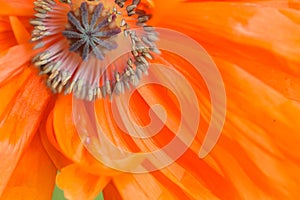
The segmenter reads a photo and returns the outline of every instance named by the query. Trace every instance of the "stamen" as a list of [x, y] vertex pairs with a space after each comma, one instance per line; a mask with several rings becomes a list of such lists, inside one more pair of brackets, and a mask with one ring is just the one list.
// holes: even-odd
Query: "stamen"
[[[110, 97], [114, 94], [118, 95], [123, 93], [132, 86], [136, 87], [142, 78], [143, 74], [148, 75], [149, 61], [155, 58], [151, 52], [160, 53], [155, 44], [158, 39], [158, 35], [153, 27], [146, 25], [147, 21], [151, 18], [151, 15], [142, 9], [140, 0], [134, 0], [129, 3], [125, 0], [115, 0], [116, 5], [120, 6], [121, 12], [115, 7], [108, 9], [101, 3], [97, 1], [84, 1], [79, 5], [74, 6], [70, 0], [60, 0], [60, 2], [52, 0], [36, 0], [34, 3], [36, 12], [35, 19], [29, 20], [33, 26], [32, 37], [31, 41], [36, 43], [34, 49], [43, 48], [43, 51], [37, 54], [32, 60], [33, 64], [39, 68], [41, 75], [47, 76], [47, 86], [55, 93], [61, 93], [68, 94], [73, 93], [76, 97], [91, 101], [100, 98]], [[124, 55], [107, 68], [103, 68], [108, 65], [105, 60], [105, 52], [118, 48], [118, 44], [114, 41], [114, 37], [122, 32], [131, 42], [132, 48], [130, 53]], [[130, 28], [143, 27], [144, 33], [140, 35]]]

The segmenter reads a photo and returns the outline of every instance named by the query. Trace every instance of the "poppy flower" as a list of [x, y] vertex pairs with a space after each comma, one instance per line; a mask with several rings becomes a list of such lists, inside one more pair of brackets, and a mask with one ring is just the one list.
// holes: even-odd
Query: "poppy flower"
[[[70, 8], [69, 1], [55, 2], [51, 0], [41, 0], [9, 1], [1, 0], [0, 15], [0, 93], [1, 97], [0, 112], [0, 153], [2, 160], [0, 167], [0, 197], [4, 199], [50, 199], [55, 183], [62, 189], [67, 199], [94, 199], [102, 190], [105, 199], [297, 199], [300, 181], [299, 132], [300, 96], [300, 44], [300, 4], [298, 0], [239, 1], [203, 0], [169, 1], [132, 1], [129, 8], [126, 1], [74, 1]], [[113, 113], [110, 109], [114, 101], [104, 97], [112, 93], [107, 85], [117, 87], [118, 73], [111, 73], [114, 65], [104, 71], [104, 76], [95, 82], [93, 67], [99, 62], [105, 60], [106, 54], [120, 47], [112, 39], [127, 27], [114, 9], [101, 12], [99, 10], [116, 2], [121, 7], [128, 8], [123, 17], [130, 26], [144, 24], [144, 20], [152, 26], [167, 28], [181, 32], [192, 38], [204, 47], [218, 67], [225, 85], [227, 106], [225, 123], [220, 138], [210, 153], [203, 158], [199, 158], [198, 154], [209, 126], [212, 112], [209, 92], [201, 75], [197, 74], [190, 62], [176, 54], [162, 50], [158, 57], [164, 62], [168, 62], [188, 80], [196, 95], [201, 113], [201, 118], [195, 139], [183, 155], [170, 165], [159, 170], [139, 174], [122, 172], [111, 168], [99, 161], [88, 147], [92, 141], [82, 141], [80, 137], [81, 133], [74, 119], [74, 110], [78, 105], [81, 109], [81, 122], [90, 127], [94, 119], [87, 114], [90, 108], [81, 105], [79, 99], [95, 103], [95, 116], [101, 124], [104, 133], [116, 146], [134, 152], [151, 150], [143, 147], [142, 143], [127, 135], [115, 123]], [[175, 134], [181, 119], [179, 105], [173, 93], [162, 86], [150, 85], [132, 94], [129, 104], [132, 119], [144, 125], [149, 123], [148, 111], [153, 104], [160, 104], [165, 108], [168, 118], [158, 135], [145, 142], [145, 147], [150, 143], [160, 147], [168, 143]], [[154, 45], [150, 52], [143, 51], [131, 54], [144, 58], [158, 51]], [[142, 65], [134, 64], [135, 75], [139, 69], [146, 74]], [[135, 78], [128, 80], [132, 86], [137, 82]], [[124, 64], [124, 56], [115, 62]], [[131, 165], [137, 159], [133, 158], [126, 164]], [[85, 31], [96, 26], [97, 31]], [[129, 16], [132, 11], [139, 17]], [[125, 57], [126, 63], [131, 66], [129, 59]], [[84, 84], [80, 85], [77, 80], [84, 80]]]

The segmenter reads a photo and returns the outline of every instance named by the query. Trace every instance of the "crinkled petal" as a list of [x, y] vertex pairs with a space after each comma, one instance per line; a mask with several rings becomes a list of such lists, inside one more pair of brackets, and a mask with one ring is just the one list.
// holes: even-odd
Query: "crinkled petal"
[[46, 89], [42, 80], [35, 72], [31, 72], [27, 79], [24, 82], [17, 90], [11, 90], [11, 92], [15, 94], [10, 94], [11, 100], [6, 105], [0, 116], [0, 151], [1, 157], [5, 158], [2, 162], [0, 168], [1, 173], [0, 176], [0, 195], [3, 191], [12, 173], [15, 168], [20, 157], [29, 144], [33, 136], [37, 130], [42, 117], [43, 111], [45, 108], [49, 99], [50, 95], [47, 89]]
[[[227, 89], [228, 107], [228, 111], [227, 122], [224, 128], [224, 136], [215, 148], [221, 147], [218, 152], [212, 152], [213, 157], [217, 156], [221, 160], [226, 158], [231, 159], [230, 154], [236, 160], [240, 167], [253, 183], [271, 197], [286, 199], [294, 199], [297, 195], [297, 186], [300, 182], [300, 178], [296, 172], [300, 170], [299, 163], [298, 145], [300, 138], [298, 132], [300, 123], [298, 116], [300, 112], [300, 104], [286, 98], [256, 78], [239, 67], [222, 61], [218, 65], [223, 67], [225, 85], [231, 86]], [[223, 164], [220, 160], [220, 164], [224, 169], [231, 165]], [[229, 152], [228, 156], [222, 156], [222, 152]], [[233, 176], [228, 174], [228, 178]]]

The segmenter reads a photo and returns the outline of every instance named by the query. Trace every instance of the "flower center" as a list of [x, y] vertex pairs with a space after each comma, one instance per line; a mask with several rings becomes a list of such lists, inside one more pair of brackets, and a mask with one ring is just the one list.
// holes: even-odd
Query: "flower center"
[[113, 41], [109, 41], [110, 38], [117, 34], [121, 32], [121, 28], [115, 27], [116, 13], [110, 13], [102, 14], [103, 10], [103, 5], [104, 4], [100, 3], [96, 6], [83, 2], [77, 10], [69, 12], [67, 16], [69, 22], [65, 31], [63, 31], [63, 35], [70, 40], [71, 44], [69, 50], [73, 52], [78, 52], [81, 56], [84, 61], [88, 60], [89, 53], [92, 51], [98, 59], [103, 60], [104, 58], [104, 49], [111, 50], [117, 48], [117, 45]]
[[[31, 41], [35, 43], [34, 49], [42, 49], [32, 60], [33, 64], [39, 68], [40, 74], [46, 76], [48, 87], [55, 93], [73, 94], [79, 98], [91, 101], [99, 98], [103, 98], [109, 95], [122, 93], [131, 86], [137, 86], [138, 82], [142, 78], [142, 74], [147, 74], [149, 63], [153, 58], [152, 52], [159, 53], [159, 51], [156, 47], [155, 42], [158, 38], [154, 28], [147, 25], [146, 22], [152, 17], [149, 12], [150, 4], [144, 4], [138, 0], [132, 0], [131, 2], [124, 0], [116, 0], [112, 2], [110, 0], [96, 1], [62, 0], [59, 2], [52, 0], [36, 0], [34, 3], [36, 12], [35, 18], [30, 21], [34, 28]], [[106, 53], [120, 47], [115, 38], [115, 37], [122, 33], [131, 43], [131, 52], [121, 56], [116, 62], [107, 67]], [[143, 35], [139, 35], [131, 28], [137, 28], [142, 27], [144, 32]], [[105, 5], [117, 5], [110, 8]]]

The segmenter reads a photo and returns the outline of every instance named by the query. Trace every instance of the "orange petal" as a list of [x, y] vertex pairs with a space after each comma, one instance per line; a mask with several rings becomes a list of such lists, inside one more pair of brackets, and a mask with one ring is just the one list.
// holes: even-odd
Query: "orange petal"
[[11, 25], [12, 28], [17, 41], [20, 44], [24, 43], [28, 43], [30, 38], [30, 34], [29, 33], [26, 29], [22, 23], [18, 18], [19, 17], [11, 16], [9, 18]]
[[33, 16], [34, 12], [33, 7], [34, 9], [34, 5], [32, 0], [16, 0], [12, 1], [0, 0], [1, 7], [0, 10], [0, 15], [4, 15], [23, 16]]
[[[135, 175], [129, 174], [123, 174], [125, 175], [118, 176], [113, 179], [113, 182], [117, 189], [120, 194], [124, 200], [138, 199], [143, 200], [151, 200], [162, 199], [166, 200], [171, 199], [190, 199], [184, 193], [180, 193], [180, 189], [176, 191], [171, 190], [174, 188], [169, 188], [170, 185], [163, 185], [164, 183], [163, 181], [162, 183], [158, 181], [149, 174], [139, 174]], [[178, 194], [178, 196], [175, 195], [170, 192], [174, 192]]]
[[[214, 157], [218, 157], [217, 160], [232, 159], [224, 156], [221, 152], [227, 149], [229, 155], [233, 155], [243, 170], [252, 181], [269, 196], [284, 199], [293, 199], [297, 194], [297, 186], [300, 181], [300, 176], [298, 176], [300, 158], [298, 153], [300, 138], [298, 133], [300, 128], [299, 124], [300, 104], [287, 99], [280, 94], [237, 66], [231, 64], [220, 60], [217, 65], [221, 67], [224, 75], [225, 86], [231, 87], [227, 89], [228, 107], [228, 120], [224, 128], [224, 136], [218, 144], [222, 149], [212, 153]], [[220, 165], [225, 168], [235, 164], [230, 161], [223, 164], [221, 160]], [[284, 191], [287, 187], [288, 192]], [[237, 185], [242, 185], [238, 182]]]
[[[203, 180], [195, 178], [188, 170], [180, 166], [176, 163], [173, 163], [173, 164], [167, 167], [162, 169], [161, 172], [153, 172], [152, 175], [163, 185], [170, 191], [173, 192], [169, 189], [174, 188], [172, 189], [176, 191], [181, 190], [185, 193], [189, 195], [191, 199], [209, 199], [213, 200], [214, 199], [219, 199], [205, 186], [205, 182]], [[173, 193], [177, 195], [175, 191]], [[171, 186], [166, 186], [169, 184]], [[165, 179], [168, 178], [169, 180]]]
[[11, 31], [7, 31], [5, 32], [1, 32], [0, 35], [0, 45], [1, 43], [0, 50], [0, 58], [4, 56], [5, 56], [5, 55], [9, 49], [10, 48], [18, 44], [17, 43], [17, 42], [14, 35]]
[[[59, 97], [56, 102], [54, 109], [53, 116], [53, 125], [55, 137], [59, 146], [66, 156], [71, 159], [75, 161], [79, 162], [81, 158], [83, 149], [84, 148], [77, 134], [76, 129], [73, 123], [72, 114], [72, 105], [71, 96], [59, 96]], [[51, 126], [49, 123], [49, 127], [52, 127]], [[47, 122], [51, 123], [51, 121]]]
[[12, 102], [17, 94], [24, 83], [28, 78], [31, 74], [32, 72], [31, 70], [27, 68], [19, 75], [14, 77], [7, 82], [7, 83], [0, 87], [0, 97], [1, 101], [0, 106], [0, 116], [4, 114], [5, 110], [6, 107], [9, 106], [10, 102]]
[[154, 17], [152, 18], [150, 23], [156, 25], [161, 19], [165, 19], [163, 18], [161, 18], [166, 16], [165, 13], [167, 11], [173, 10], [173, 6], [174, 7], [179, 4], [178, 3], [182, 1], [182, 0], [165, 1], [153, 0], [154, 4], [153, 15]]
[[[300, 127], [298, 127], [299, 104], [286, 98], [240, 68], [232, 64], [216, 58], [218, 66], [221, 70], [227, 90], [228, 105], [227, 114], [227, 121], [221, 139], [217, 144], [215, 148], [210, 154], [217, 163], [217, 168], [207, 161], [212, 157], [205, 158], [204, 162], [214, 169], [221, 168], [221, 174], [234, 189], [238, 192], [239, 198], [255, 197], [259, 196], [263, 199], [274, 197], [279, 197], [283, 199], [288, 199], [296, 196], [296, 186], [299, 182], [300, 178], [294, 176], [299, 170], [299, 156], [297, 155], [298, 149], [299, 138], [297, 133]], [[203, 169], [195, 156], [184, 156], [177, 161], [182, 164], [190, 172], [196, 171], [196, 168]], [[216, 180], [216, 177], [208, 177], [202, 176], [203, 182], [208, 179]], [[203, 170], [209, 175], [214, 174], [208, 170]], [[220, 192], [221, 198], [227, 192]], [[186, 158], [192, 158], [190, 163]], [[191, 77], [190, 81], [196, 85]], [[200, 99], [202, 103], [206, 97]], [[288, 192], [283, 188], [289, 188]], [[189, 167], [196, 167], [194, 170]], [[289, 135], [284, 134], [289, 131]], [[276, 124], [277, 128], [273, 129]], [[179, 59], [176, 63], [180, 63]]]
[[4, 191], [3, 196], [0, 198], [6, 200], [13, 199], [36, 199], [51, 200], [54, 187], [55, 183], [55, 179], [57, 171], [55, 167], [48, 156], [41, 143], [40, 139], [39, 134], [36, 134], [28, 149], [24, 153], [21, 157]]
[[[157, 171], [150, 174], [129, 175], [122, 175], [114, 178], [112, 184], [108, 187], [108, 191], [104, 191], [104, 197], [110, 199], [108, 194], [119, 193], [125, 199], [132, 199], [137, 196], [140, 199], [205, 199], [218, 199], [205, 188], [205, 186], [200, 183], [192, 176], [186, 174], [182, 168], [182, 172], [176, 172], [180, 179], [174, 178], [175, 175], [173, 170], [169, 173], [167, 178], [163, 173]], [[165, 172], [168, 169], [164, 169]]]
[[0, 58], [0, 84], [1, 84], [8, 79], [21, 72], [22, 70], [26, 65], [25, 65], [31, 58], [34, 54], [34, 53], [31, 48], [31, 44], [25, 44], [16, 46], [10, 48], [5, 56], [1, 57]]
[[[297, 133], [300, 128], [299, 118], [295, 117], [300, 113], [300, 103], [288, 99], [259, 80], [239, 67], [223, 61], [221, 61], [219, 66], [220, 66], [224, 75], [225, 86], [230, 87], [227, 91], [227, 97], [233, 101], [228, 102], [228, 109], [240, 117], [241, 120], [249, 121], [249, 123], [261, 128], [260, 135], [263, 135], [273, 142], [275, 142], [277, 147], [287, 156], [288, 154], [292, 158], [299, 159], [299, 155], [295, 152], [298, 148], [297, 144], [300, 142], [300, 138]], [[247, 107], [237, 109], [239, 102], [243, 102]], [[288, 136], [284, 133], [288, 131]], [[272, 131], [271, 135], [268, 131]]]
[[[218, 65], [221, 70], [227, 88], [228, 108], [227, 122], [221, 140], [217, 145], [211, 154], [221, 171], [216, 170], [216, 167], [211, 165], [212, 163], [207, 161], [212, 157], [200, 160], [195, 152], [188, 150], [177, 162], [186, 169], [189, 174], [197, 178], [208, 189], [207, 193], [223, 199], [244, 198], [259, 196], [264, 199], [278, 196], [283, 199], [289, 199], [296, 196], [297, 188], [300, 178], [295, 175], [299, 169], [299, 163], [298, 146], [299, 142], [298, 131], [300, 127], [298, 127], [299, 104], [286, 98], [241, 68], [222, 60], [216, 59]], [[162, 102], [168, 99], [164, 92], [156, 88], [158, 94], [150, 89], [142, 93], [144, 98], [150, 103], [151, 97], [164, 106], [168, 112], [173, 111], [172, 102]], [[98, 113], [100, 119], [111, 128], [115, 138], [119, 137], [122, 132], [117, 129], [115, 125], [108, 120], [111, 116], [107, 113], [99, 112], [102, 107], [98, 107]], [[133, 112], [138, 115], [143, 110], [148, 110], [149, 106], [135, 95], [134, 97], [134, 104], [138, 107], [133, 109]], [[166, 179], [161, 174], [154, 177], [165, 184]], [[147, 122], [148, 118], [142, 114], [142, 123]], [[187, 78], [193, 73], [186, 73]], [[171, 116], [173, 120], [177, 120], [175, 116]], [[164, 141], [163, 137], [157, 143]], [[192, 182], [192, 177], [186, 179]], [[284, 188], [289, 188], [287, 192]], [[195, 77], [190, 78], [192, 81]], [[189, 65], [181, 65], [186, 67]], [[205, 107], [209, 105], [205, 103]], [[278, 127], [274, 130], [274, 126]]]
[[[294, 10], [285, 7], [263, 6], [256, 4], [256, 1], [252, 3], [238, 3], [210, 2], [203, 1], [195, 3], [180, 3], [171, 9], [166, 11], [161, 14], [170, 19], [176, 18], [177, 20], [157, 20], [157, 25], [180, 31], [187, 34], [195, 39], [208, 50], [211, 55], [224, 59], [237, 64], [275, 89], [290, 98], [300, 100], [298, 75], [300, 75], [299, 65], [300, 63], [300, 47], [297, 35], [300, 35], [300, 14]], [[171, 10], [180, 10], [180, 12], [171, 12]], [[277, 84], [279, 80], [282, 84]], [[219, 12], [221, 10], [227, 12]]]
[[[169, 143], [172, 138], [174, 137], [177, 132], [177, 128], [180, 123], [181, 117], [177, 106], [169, 96], [169, 94], [165, 91], [166, 89], [158, 87], [147, 86], [147, 87], [139, 89], [141, 96], [135, 93], [132, 97], [132, 103], [130, 106], [134, 119], [145, 124], [149, 121], [148, 112], [150, 105], [159, 104], [166, 110], [168, 118], [166, 122], [166, 126], [156, 135], [148, 141], [158, 147], [162, 147]], [[189, 148], [184, 155], [179, 158], [178, 163], [184, 168], [193, 176], [198, 179], [202, 180], [202, 184], [210, 190], [212, 194], [218, 197], [223, 197], [231, 199], [237, 196], [232, 185], [225, 176], [224, 177], [210, 165], [198, 157], [198, 151], [194, 151]], [[115, 141], [120, 141], [125, 138], [121, 135], [125, 135], [116, 124], [115, 119], [110, 112], [105, 112], [104, 107], [97, 107], [101, 104], [96, 104], [97, 114], [101, 122], [106, 129], [106, 133], [114, 136], [110, 137]], [[144, 152], [153, 151], [147, 144], [145, 140], [134, 140], [140, 149]], [[173, 182], [165, 178], [161, 180]], [[199, 130], [199, 134], [202, 134], [203, 129]], [[175, 191], [180, 191], [177, 185]], [[160, 178], [163, 176], [159, 176], [155, 178]], [[189, 65], [181, 65], [187, 67]], [[190, 77], [188, 73], [186, 77]], [[105, 106], [109, 107], [111, 106], [107, 105]], [[129, 140], [125, 140], [126, 143]], [[218, 184], [218, 187], [215, 185]]]
[[[64, 167], [72, 163], [71, 161], [64, 156], [63, 155], [62, 153], [58, 151], [59, 147], [57, 146], [57, 142], [54, 137], [53, 130], [52, 126], [51, 127], [51, 128], [48, 127], [46, 128], [46, 123], [47, 122], [43, 121], [40, 126], [39, 130], [41, 134], [41, 140], [44, 147], [49, 156], [55, 165], [59, 170]], [[50, 113], [49, 116], [48, 120], [51, 120], [51, 123], [47, 123], [47, 125], [52, 125], [53, 113]]]
[[289, 6], [292, 8], [299, 10], [300, 10], [300, 2], [297, 0], [289, 0], [288, 3], [289, 1]]
[[12, 30], [11, 25], [9, 19], [10, 18], [6, 16], [4, 17], [5, 16], [0, 16], [0, 30], [1, 34], [3, 32], [7, 32]]
[[[214, 197], [204, 186], [200, 187], [202, 183], [197, 183], [199, 184], [190, 190], [181, 184], [187, 184], [190, 180], [194, 185], [197, 181], [196, 178], [188, 175], [185, 176], [185, 181], [175, 179], [174, 177], [171, 179], [170, 175], [167, 176], [160, 172], [154, 172], [150, 178], [145, 176], [142, 177], [133, 181], [125, 175], [114, 178], [115, 184], [122, 195], [124, 199], [131, 199], [135, 194], [139, 196], [140, 199], [175, 199], [176, 196], [180, 199], [187, 199], [199, 197], [199, 192], [202, 195], [206, 193], [211, 199]], [[144, 102], [150, 99], [150, 105], [152, 105], [151, 100], [152, 100], [164, 107], [168, 113], [168, 120], [167, 124], [173, 129], [172, 122], [175, 123], [173, 119], [177, 118], [176, 113], [177, 108], [171, 103], [167, 97], [163, 95], [166, 92], [162, 89], [157, 87], [147, 89], [148, 95], [143, 96], [144, 100], [136, 93], [132, 97], [133, 100], [130, 106], [135, 119], [143, 124], [147, 124], [149, 120], [148, 114], [149, 106]], [[116, 124], [115, 118], [105, 108], [105, 106], [110, 108], [109, 103], [102, 103], [106, 101], [99, 101], [96, 105], [97, 114], [103, 129], [105, 127], [105, 134], [114, 142], [119, 146], [126, 148], [126, 144], [132, 148], [131, 141], [126, 136], [126, 134], [122, 132]], [[153, 180], [155, 185], [157, 181], [164, 186], [169, 191], [166, 193], [162, 192], [158, 192], [157, 196], [154, 195], [152, 191], [154, 186], [150, 185], [148, 179]], [[152, 142], [159, 146], [165, 142], [171, 133], [166, 128], [162, 130], [162, 137], [156, 137]], [[142, 150], [146, 152], [149, 150], [146, 145], [136, 140], [134, 144], [139, 146]], [[131, 192], [133, 196], [124, 196]], [[147, 191], [151, 191], [151, 195], [150, 197]], [[109, 192], [105, 195], [109, 198]], [[131, 150], [135, 151], [135, 146]], [[193, 193], [197, 190], [198, 194]], [[170, 173], [175, 172], [172, 169]], [[187, 187], [192, 188], [189, 184]], [[144, 91], [143, 94], [147, 94]], [[200, 158], [196, 157], [194, 158], [198, 159]], [[160, 96], [156, 94], [161, 94]], [[155, 98], [160, 97], [162, 98]]]
[[9, 19], [9, 17], [6, 17], [0, 16], [0, 52], [0, 57], [2, 57], [7, 51], [10, 47], [17, 45], [17, 42], [12, 31], [12, 28]]
[[43, 111], [45, 108], [49, 99], [50, 95], [47, 89], [46, 89], [42, 80], [34, 71], [30, 75], [22, 85], [18, 91], [13, 90], [11, 91], [16, 93], [9, 103], [5, 108], [0, 117], [0, 152], [1, 156], [7, 158], [2, 161], [0, 168], [1, 173], [0, 176], [0, 194], [2, 193], [22, 153], [27, 147], [33, 136], [36, 132], [42, 117]]
[[90, 200], [95, 199], [96, 196], [101, 192], [108, 182], [109, 182], [110, 178], [106, 177], [100, 177], [86, 172], [76, 164], [73, 164], [66, 167], [61, 170], [60, 174], [57, 175], [57, 184], [64, 192], [64, 194], [67, 199], [74, 200], [83, 200], [81, 199]]
[[72, 160], [82, 166], [83, 168], [91, 173], [99, 175], [112, 175], [121, 173], [117, 171], [107, 167], [98, 161], [92, 156], [89, 153], [85, 148], [77, 133], [76, 128], [74, 124], [72, 112], [72, 96], [71, 95], [67, 96], [60, 96], [57, 100], [54, 108], [53, 117], [53, 124], [54, 132], [56, 140], [61, 152], [68, 158]]
[[[200, 160], [189, 150], [178, 161], [186, 170], [194, 176], [199, 178], [209, 190], [215, 194], [220, 198], [231, 199], [232, 192], [219, 190], [218, 187], [213, 187], [213, 182], [220, 184], [225, 183], [226, 187], [234, 191], [239, 198], [254, 198], [258, 196], [263, 199], [279, 197], [283, 199], [295, 198], [300, 178], [295, 176], [299, 170], [299, 155], [297, 154], [299, 141], [298, 132], [300, 123], [298, 119], [300, 104], [294, 101], [288, 99], [238, 66], [220, 59], [215, 58], [217, 65], [221, 71], [224, 79], [224, 83], [227, 90], [227, 99], [228, 104], [226, 125], [220, 139], [215, 148], [207, 158]], [[183, 63], [177, 57], [177, 63], [173, 59], [174, 66], [182, 64], [186, 68], [177, 68], [190, 80], [192, 84], [197, 86], [201, 97], [202, 89], [195, 79], [195, 75], [187, 63]], [[207, 97], [205, 95], [201, 98], [201, 103], [206, 107], [210, 105], [205, 103]], [[150, 96], [156, 99], [164, 99], [148, 91]], [[213, 162], [208, 162], [208, 159], [213, 159], [217, 166], [212, 166]], [[204, 121], [207, 120], [206, 113], [204, 113]], [[189, 69], [190, 73], [186, 73], [185, 69]], [[287, 193], [284, 188], [289, 188]], [[161, 91], [160, 96], [164, 96]], [[221, 171], [216, 169], [221, 167]], [[201, 128], [198, 133], [201, 134]], [[193, 76], [189, 77], [191, 73]]]

